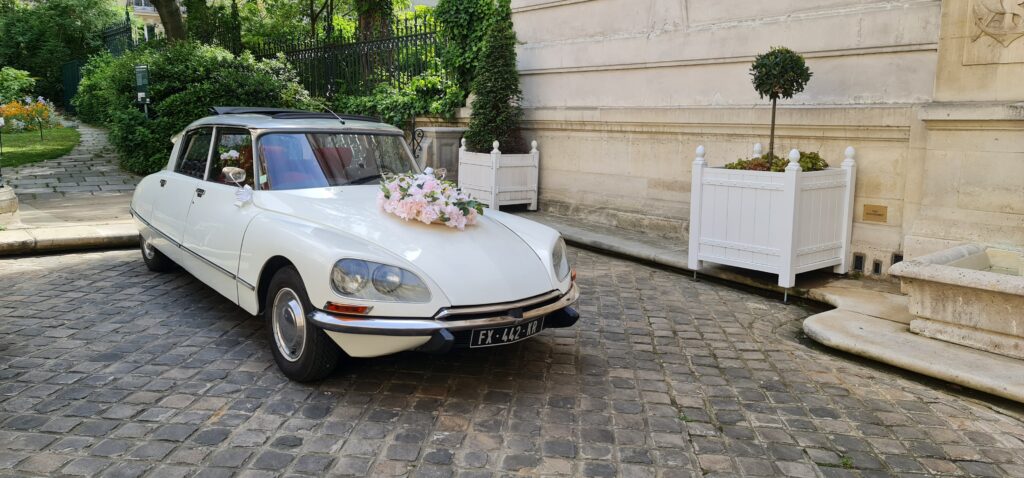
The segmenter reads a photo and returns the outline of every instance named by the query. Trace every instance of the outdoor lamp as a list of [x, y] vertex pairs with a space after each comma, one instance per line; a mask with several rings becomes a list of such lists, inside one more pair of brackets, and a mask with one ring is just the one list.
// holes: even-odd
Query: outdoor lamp
[[141, 103], [143, 105], [145, 113], [148, 119], [148, 108], [149, 100], [148, 96], [149, 78], [149, 70], [147, 65], [136, 65], [135, 70], [137, 98], [137, 103]]

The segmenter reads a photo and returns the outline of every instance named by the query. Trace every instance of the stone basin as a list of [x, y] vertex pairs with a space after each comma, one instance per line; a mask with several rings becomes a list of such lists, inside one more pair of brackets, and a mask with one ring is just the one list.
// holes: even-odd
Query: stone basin
[[955, 247], [899, 263], [891, 267], [888, 273], [901, 278], [903, 292], [907, 294], [910, 313], [917, 317], [910, 322], [910, 330], [916, 334], [1024, 360], [1024, 252], [983, 246], [974, 243]]

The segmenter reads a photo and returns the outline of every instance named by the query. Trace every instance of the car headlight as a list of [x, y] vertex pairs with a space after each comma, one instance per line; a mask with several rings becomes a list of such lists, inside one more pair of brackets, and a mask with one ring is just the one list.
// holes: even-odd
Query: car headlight
[[364, 300], [420, 303], [429, 301], [431, 297], [429, 289], [423, 281], [413, 272], [394, 266], [356, 259], [342, 259], [335, 264], [331, 273], [331, 281], [334, 291], [342, 296]]
[[563, 238], [559, 237], [552, 251], [552, 264], [556, 276], [560, 282], [565, 281], [569, 276], [571, 270], [567, 255], [566, 246]]

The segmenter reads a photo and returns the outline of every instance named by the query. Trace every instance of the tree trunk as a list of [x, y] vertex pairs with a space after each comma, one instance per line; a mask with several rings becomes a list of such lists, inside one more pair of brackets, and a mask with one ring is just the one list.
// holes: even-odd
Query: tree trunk
[[390, 22], [392, 14], [393, 5], [391, 0], [363, 0], [357, 4], [358, 22], [358, 27], [359, 36], [364, 39], [379, 38], [390, 36]]
[[777, 99], [772, 99], [772, 107], [771, 128], [770, 133], [769, 154], [768, 158], [774, 158], [774, 144], [775, 128], [776, 118], [776, 111]]
[[170, 41], [184, 41], [186, 38], [186, 31], [181, 11], [176, 0], [150, 0], [157, 11], [161, 20], [166, 38]]

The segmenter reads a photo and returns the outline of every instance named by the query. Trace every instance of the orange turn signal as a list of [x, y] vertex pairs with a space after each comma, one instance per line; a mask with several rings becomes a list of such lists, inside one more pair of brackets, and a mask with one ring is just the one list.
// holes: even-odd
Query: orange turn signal
[[332, 302], [328, 302], [325, 307], [325, 311], [340, 314], [354, 314], [365, 315], [372, 310], [372, 306], [341, 304]]
[[577, 277], [577, 272], [575, 268], [572, 268], [571, 271], [571, 281], [574, 282], [576, 281]]

